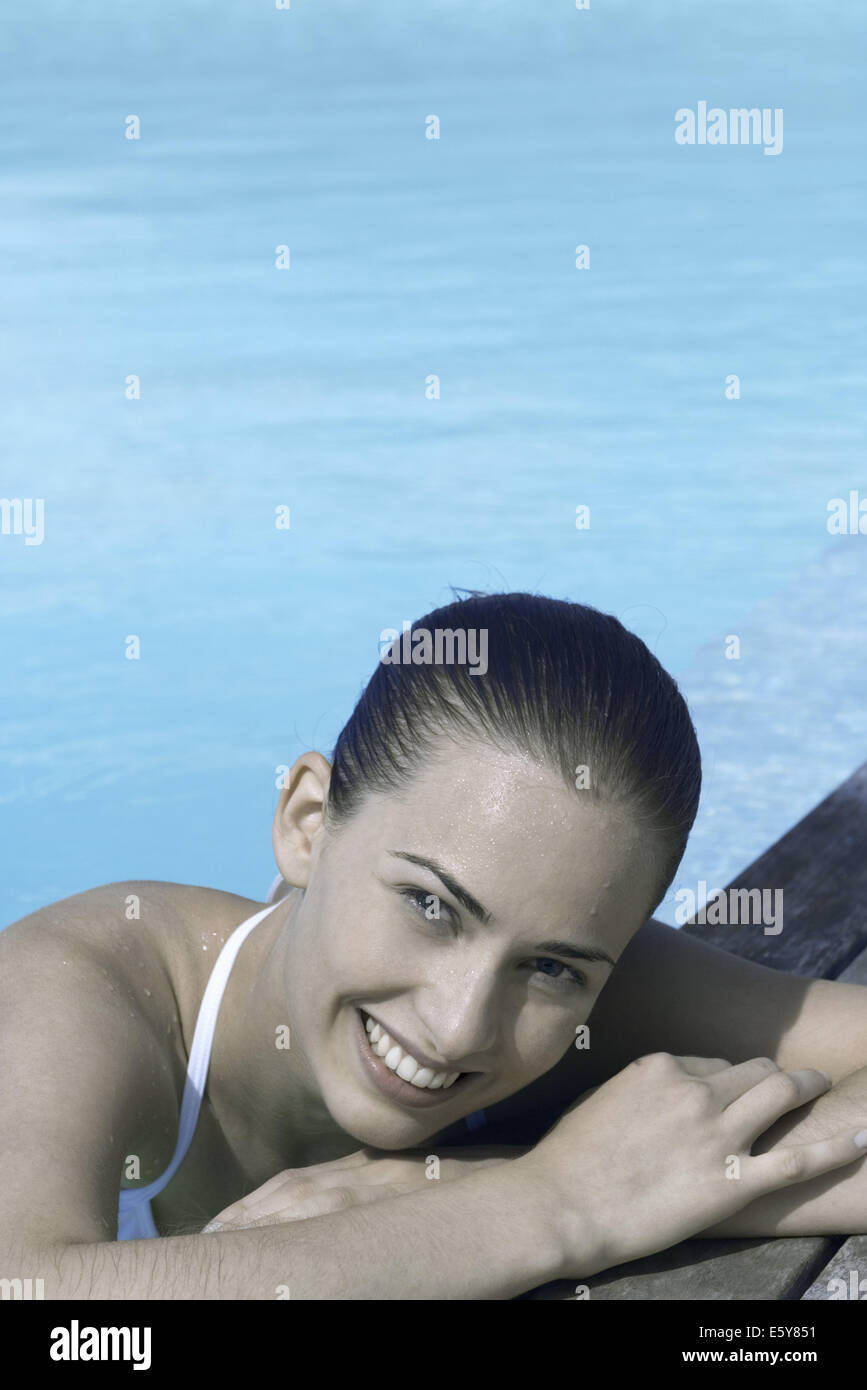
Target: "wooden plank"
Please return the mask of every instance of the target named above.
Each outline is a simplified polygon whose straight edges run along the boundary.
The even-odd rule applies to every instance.
[[[838,1301],[849,1300],[867,1301],[867,1236],[860,1235],[848,1238],[802,1296],[804,1300]]]
[[[760,926],[685,925],[682,929],[761,964],[803,976],[832,978],[867,985],[867,852],[867,763],[728,886],[784,888],[783,932],[765,937]],[[793,1300],[819,1297],[840,1266],[847,1277],[864,1262],[867,1237],[841,1236],[748,1240],[691,1240],[659,1254],[600,1273],[580,1285],[575,1281],[550,1283],[522,1297],[535,1300],[574,1300],[585,1285],[590,1299],[691,1300]]]
[[[816,978],[835,978],[867,945],[867,851],[867,762],[757,860],[734,879],[728,888],[783,889],[783,929],[778,935],[764,934],[761,925],[701,925],[691,921],[681,929],[742,957],[793,974]]]
[[[583,1281],[558,1281],[544,1286],[523,1297],[535,1300],[567,1301],[586,1296],[588,1301],[609,1300],[751,1300],[768,1301],[798,1298],[826,1266],[841,1242],[839,1237],[720,1241],[705,1239],[690,1240],[640,1261],[618,1266]]]
[[[856,984],[867,986],[867,950],[864,950],[840,974],[837,978],[840,982]]]

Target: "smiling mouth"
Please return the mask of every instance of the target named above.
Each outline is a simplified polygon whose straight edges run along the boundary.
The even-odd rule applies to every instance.
[[[382,1026],[363,1010],[359,1009],[370,1051],[397,1077],[419,1092],[447,1092],[465,1080],[472,1073],[437,1071],[421,1062],[392,1038]]]

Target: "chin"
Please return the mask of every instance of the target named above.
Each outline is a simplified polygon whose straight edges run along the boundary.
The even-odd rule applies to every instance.
[[[357,1104],[352,1106],[329,1108],[332,1117],[342,1130],[356,1140],[359,1146],[391,1151],[416,1148],[445,1127],[422,1113],[416,1119],[411,1115],[394,1114],[374,1116],[370,1107]]]

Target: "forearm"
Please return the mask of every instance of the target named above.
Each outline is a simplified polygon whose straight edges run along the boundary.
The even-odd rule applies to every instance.
[[[832,1234],[847,1235],[867,1233],[867,1163],[861,1159],[848,1166],[831,1172],[821,1178],[798,1184],[760,1198],[722,1223],[701,1233],[713,1237],[799,1236]],[[833,1136],[850,1128],[853,1133],[867,1126],[867,1067],[847,1076],[823,1096],[785,1117],[759,1138],[751,1150],[755,1154],[765,1153],[782,1144],[791,1145]]]
[[[64,1247],[45,1268],[45,1298],[68,1299],[391,1300],[443,1300],[508,1299],[559,1276],[563,1262],[555,1221],[543,1189],[519,1169],[518,1160],[418,1191],[297,1222],[203,1235]]]

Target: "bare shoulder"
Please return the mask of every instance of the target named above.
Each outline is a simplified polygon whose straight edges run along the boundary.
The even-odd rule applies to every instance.
[[[0,1046],[5,1062],[0,1072],[0,1230],[29,1249],[39,1242],[114,1239],[118,1188],[126,1155],[140,1158],[139,1180],[147,1182],[164,1170],[174,1145],[188,1052],[203,984],[220,944],[249,909],[249,900],[212,890],[148,881],[105,884],[42,908],[0,931]]]
[[[101,885],[48,905],[0,931],[0,1007],[8,1021],[17,1017],[19,1027],[29,1028],[32,1012],[64,1021],[64,1028],[74,1027],[77,1041],[87,1054],[91,1046],[93,1067],[103,1071],[108,1063],[104,1036],[108,1018],[126,1022],[127,1031],[139,1039],[134,1050],[143,1057],[146,1051],[181,1087],[200,1002],[217,953],[236,925],[257,906],[247,899],[209,888],[156,881],[123,881]]]
[[[0,955],[6,976],[18,967],[31,969],[43,959],[70,965],[86,961],[143,998],[164,980],[173,991],[189,985],[195,990],[212,966],[215,953],[245,914],[259,906],[244,897],[210,888],[159,881],[118,881],[101,885],[47,905],[11,924],[0,933]],[[44,981],[50,989],[53,976]],[[152,990],[145,996],[142,985]]]

